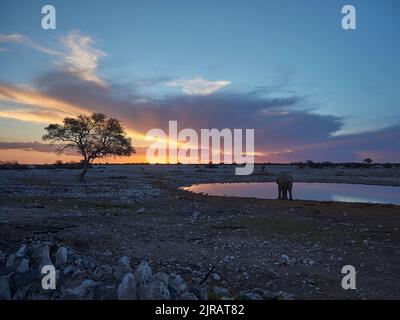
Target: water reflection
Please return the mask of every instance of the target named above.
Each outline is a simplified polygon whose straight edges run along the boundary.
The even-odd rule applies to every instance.
[[[295,183],[293,189],[293,199],[306,200],[333,201],[350,202],[385,203],[400,204],[400,187],[370,185],[348,184],[326,183]],[[251,197],[267,199],[276,199],[278,195],[277,184],[270,182],[268,183],[226,183],[194,185],[183,189],[198,193],[205,193],[210,195],[223,196]]]

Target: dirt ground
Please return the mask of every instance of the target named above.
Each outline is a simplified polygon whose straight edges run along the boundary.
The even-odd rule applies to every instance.
[[[0,250],[7,251],[18,248],[20,243],[31,239],[50,240],[66,244],[81,254],[93,255],[101,262],[113,263],[122,255],[130,256],[134,263],[147,259],[156,271],[178,272],[189,282],[202,281],[212,269],[205,281],[209,284],[229,288],[233,293],[250,288],[260,288],[275,292],[283,291],[294,295],[295,299],[400,299],[400,206],[308,201],[284,201],[247,198],[220,197],[192,194],[177,188],[201,182],[273,181],[276,174],[283,171],[292,173],[296,181],[356,183],[391,185],[400,186],[400,169],[378,168],[352,169],[301,169],[295,166],[267,166],[265,173],[257,166],[254,175],[246,177],[235,176],[232,165],[209,168],[203,166],[155,165],[97,166],[89,171],[86,183],[77,183],[75,170],[43,169],[11,171],[0,171]],[[357,272],[357,290],[343,290],[341,268],[346,265],[353,265]]]

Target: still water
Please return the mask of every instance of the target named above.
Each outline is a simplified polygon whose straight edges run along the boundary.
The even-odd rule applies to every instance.
[[[400,187],[371,185],[349,184],[327,183],[294,183],[293,188],[293,198],[300,200],[334,201],[347,202],[380,203],[388,203],[400,205]],[[197,193],[201,193],[218,196],[252,197],[266,199],[277,199],[277,187],[276,183],[269,182],[267,183],[230,183],[200,184],[182,189]]]

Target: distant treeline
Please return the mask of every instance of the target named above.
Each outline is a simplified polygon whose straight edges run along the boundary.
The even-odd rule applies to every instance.
[[[24,164],[20,164],[16,161],[0,161],[0,170],[18,170],[39,169],[82,169],[83,165],[81,162],[70,162],[64,163],[60,160],[58,161],[57,161],[53,164],[40,164],[34,165]]]
[[[381,167],[388,168],[396,168],[400,167],[400,163],[373,163],[368,161],[360,162],[355,162],[335,163],[326,161],[324,162],[319,162],[308,161],[304,162],[294,162],[289,165],[294,165],[300,168],[307,168],[305,167],[318,169],[327,168],[383,168]],[[278,165],[276,164],[268,163],[267,166],[272,165]]]
[[[328,168],[396,168],[400,168],[400,163],[372,163],[372,161],[357,162],[335,163],[326,161],[324,162],[315,162],[310,160],[305,162],[279,163],[257,163],[254,165],[264,167],[265,170],[269,166],[296,166],[302,169],[307,168],[321,169]],[[24,164],[20,164],[16,161],[0,161],[0,170],[17,170],[40,169],[82,169],[83,165],[81,162],[69,162],[65,163],[59,160],[52,164],[40,164],[34,165]],[[209,168],[218,168],[218,166],[234,166],[238,165],[234,163],[232,164],[191,164],[190,166]],[[119,165],[147,165],[151,166],[151,164],[145,163],[120,163],[116,164],[112,163],[99,163],[92,166]],[[175,165],[181,165],[180,163]]]

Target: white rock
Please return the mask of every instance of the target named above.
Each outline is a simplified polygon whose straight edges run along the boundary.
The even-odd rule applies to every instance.
[[[86,279],[77,287],[71,289],[67,289],[67,292],[72,295],[80,297],[84,297],[88,292],[90,288],[95,287],[98,283],[91,279]]]
[[[55,255],[55,260],[56,266],[61,266],[67,263],[68,257],[68,250],[64,247],[60,247],[57,251]]]
[[[317,262],[313,260],[309,260],[308,263],[310,265],[315,265],[316,263]]]
[[[41,261],[39,269],[42,270],[43,266],[48,265],[52,265],[52,263],[50,257],[50,251],[49,246],[46,245],[41,248]]]
[[[11,298],[11,294],[9,285],[8,280],[8,279],[4,277],[5,278],[0,278],[0,300],[10,300]]]
[[[214,273],[211,274],[212,279],[217,281],[221,279],[222,278],[218,275],[220,274]]]
[[[285,261],[289,261],[290,260],[289,256],[285,255],[281,255],[281,259]]]
[[[22,273],[29,271],[29,259],[24,258],[21,262],[17,269],[17,272]]]
[[[130,268],[130,261],[129,257],[125,256],[124,256],[120,258],[118,264],[119,262],[119,265],[126,268]]]
[[[122,281],[122,280],[126,273],[132,272],[132,269],[130,265],[130,261],[128,257],[126,256],[124,256],[119,259],[118,264],[115,268],[114,276],[118,281]]]
[[[147,261],[142,261],[137,267],[135,271],[135,279],[136,279],[138,283],[149,283],[151,279],[152,275],[152,271]]]
[[[277,294],[277,299],[280,300],[293,300],[294,298],[294,294],[288,293],[281,291]]]
[[[291,259],[289,256],[285,255],[281,255],[281,259],[284,263],[292,265],[295,261],[295,258]]]
[[[185,292],[179,296],[179,300],[198,300],[196,296],[192,293],[188,292]]]
[[[117,290],[118,299],[121,300],[133,300],[137,299],[137,293],[136,282],[133,274],[132,273],[128,273],[123,277],[122,281]]]
[[[243,291],[240,293],[239,294],[241,298],[241,299],[246,300],[261,300],[263,299],[261,295],[257,292],[255,292],[251,290],[246,290],[248,291]]]
[[[163,272],[159,272],[155,274],[154,274],[153,278],[154,280],[158,280],[162,282],[167,285],[168,285],[169,276],[165,273]]]
[[[170,293],[171,297],[174,299],[184,292],[187,291],[188,288],[184,280],[180,275],[172,274],[169,277],[168,282],[168,286]]]
[[[212,289],[214,294],[219,298],[221,299],[225,297],[226,298],[230,298],[231,296],[228,289],[220,287],[213,287]]]
[[[158,279],[157,280],[153,280],[150,285],[150,299],[159,300],[170,300],[170,293],[166,284]]]
[[[199,300],[208,300],[208,291],[206,287],[202,286],[194,289],[194,291],[196,295]]]
[[[17,252],[15,256],[20,258],[24,256],[25,254],[26,249],[26,245],[22,245]]]
[[[152,298],[152,289],[149,283],[138,283],[137,286],[137,295],[139,300],[151,300]]]
[[[108,265],[102,265],[97,267],[96,267],[94,271],[93,276],[95,280],[104,280],[108,278],[112,277],[113,271],[112,267]]]
[[[6,262],[6,266],[9,267],[13,266],[15,261],[15,255],[13,254],[11,254],[8,258]]]
[[[66,267],[65,268],[63,271],[64,276],[65,275],[68,274],[73,275],[78,272],[78,271],[77,267],[73,266],[74,265],[70,265]]]

